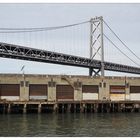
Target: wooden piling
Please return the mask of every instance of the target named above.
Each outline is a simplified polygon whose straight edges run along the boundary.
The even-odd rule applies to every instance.
[[[94,106],[94,112],[97,113],[98,111],[98,104],[95,103]]]
[[[40,115],[41,111],[41,106],[43,105],[39,104],[38,105],[38,112]]]
[[[84,113],[84,108],[83,104],[80,104],[80,112],[83,113]]]
[[[27,112],[27,104],[24,104],[23,110],[23,114],[26,114]]]
[[[104,112],[103,107],[103,103],[101,103],[101,112],[103,113]]]
[[[74,113],[76,113],[76,104],[74,102]]]
[[[11,113],[11,104],[8,104],[7,112],[8,114]]]
[[[92,104],[90,104],[90,108],[89,111],[91,114],[92,110]]]
[[[84,113],[87,113],[87,104],[85,104],[84,111]]]
[[[107,105],[106,111],[107,109],[107,113],[110,113],[110,109],[111,107],[109,102]]]
[[[62,108],[60,109],[62,109],[62,113],[64,113],[64,104],[62,104]]]
[[[83,111],[84,114],[86,109],[85,108],[85,106],[86,106],[84,102],[82,105]]]
[[[134,109],[134,104],[132,104],[132,107],[131,112],[134,112],[135,108]]]
[[[71,111],[71,104],[68,104],[68,113],[72,112]]]
[[[94,111],[94,104],[91,104],[91,113],[95,112]]]
[[[57,113],[58,111],[58,105],[56,104],[54,104],[53,109],[53,113]]]
[[[112,111],[115,112],[114,103],[112,103]]]
[[[121,112],[121,107],[119,103],[118,104],[118,112]]]
[[[3,104],[3,113],[6,113],[6,104]]]

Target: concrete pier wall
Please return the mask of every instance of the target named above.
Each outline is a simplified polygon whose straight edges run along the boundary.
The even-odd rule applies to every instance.
[[[1,96],[1,92],[0,95],[0,99],[8,101],[16,99],[16,100],[19,99],[19,101],[29,101],[34,100],[34,99],[30,98],[30,85],[32,84],[47,85],[47,91],[46,100],[49,101],[53,102],[57,102],[57,96],[56,89],[57,85],[67,85],[71,86],[74,90],[74,98],[70,100],[71,101],[83,101],[83,97],[88,100],[111,101],[109,100],[116,101],[136,101],[136,100],[140,101],[140,91],[138,91],[138,87],[140,87],[140,77],[105,77],[103,78],[99,77],[79,76],[49,75],[30,75],[10,74],[0,74],[0,85],[13,84],[19,84],[20,86],[19,97],[14,98],[14,96],[10,98],[11,94],[10,96],[6,95],[8,97],[6,98],[2,98],[6,96]],[[89,99],[87,94],[82,93],[82,86],[84,85],[96,85],[98,86],[98,90],[99,92],[95,95],[89,94]],[[130,91],[130,87],[132,86],[137,86],[137,88],[136,93],[131,91],[131,94]],[[116,86],[116,93],[115,92],[111,93],[110,88],[110,86]],[[125,87],[125,92],[123,93],[119,90],[123,90],[121,89],[117,89],[120,85]],[[42,98],[35,98],[36,101],[37,100],[43,100],[43,95]],[[64,97],[64,102],[65,101],[69,101],[69,100],[70,99]]]

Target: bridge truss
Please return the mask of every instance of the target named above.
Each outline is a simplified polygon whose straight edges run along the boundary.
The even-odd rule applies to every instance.
[[[17,45],[9,44],[0,42],[0,57],[7,58],[17,59],[24,60],[40,62],[58,64],[62,65],[75,66],[80,67],[87,68],[91,69],[92,68],[95,73],[95,75],[98,75],[98,73],[101,69],[101,61],[83,57],[76,56],[60,53],[54,52],[38,49],[31,48]],[[140,74],[140,68],[136,67],[129,66],[115,63],[108,62],[104,62],[104,70],[112,71],[129,73],[136,74]],[[98,71],[95,71],[96,70]]]

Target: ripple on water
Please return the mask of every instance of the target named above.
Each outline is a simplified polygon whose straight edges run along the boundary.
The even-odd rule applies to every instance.
[[[121,137],[126,136],[124,137],[130,136],[128,137],[135,136],[140,136],[140,120],[139,122],[140,117],[138,113],[122,113],[106,114],[108,113],[102,114],[103,113],[97,114],[82,114],[78,113],[80,114],[30,114],[26,115],[18,114],[0,115],[0,136],[7,137],[11,136],[20,137],[28,136],[29,137],[35,136],[36,137],[48,137],[46,136],[53,137],[63,136],[68,137],[78,137],[76,136],[83,137]]]

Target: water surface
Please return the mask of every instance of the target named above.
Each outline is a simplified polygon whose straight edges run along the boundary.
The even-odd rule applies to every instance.
[[[140,114],[138,113],[116,113],[110,114],[112,113],[103,113],[93,114],[87,113],[89,114],[24,114],[16,114],[0,115],[0,136],[7,137],[22,137],[26,136],[31,137],[29,136],[39,137],[37,136],[44,137],[60,137],[58,136],[65,137],[72,137],[70,136],[77,137],[110,137],[127,136],[131,137],[132,136],[140,136]]]

